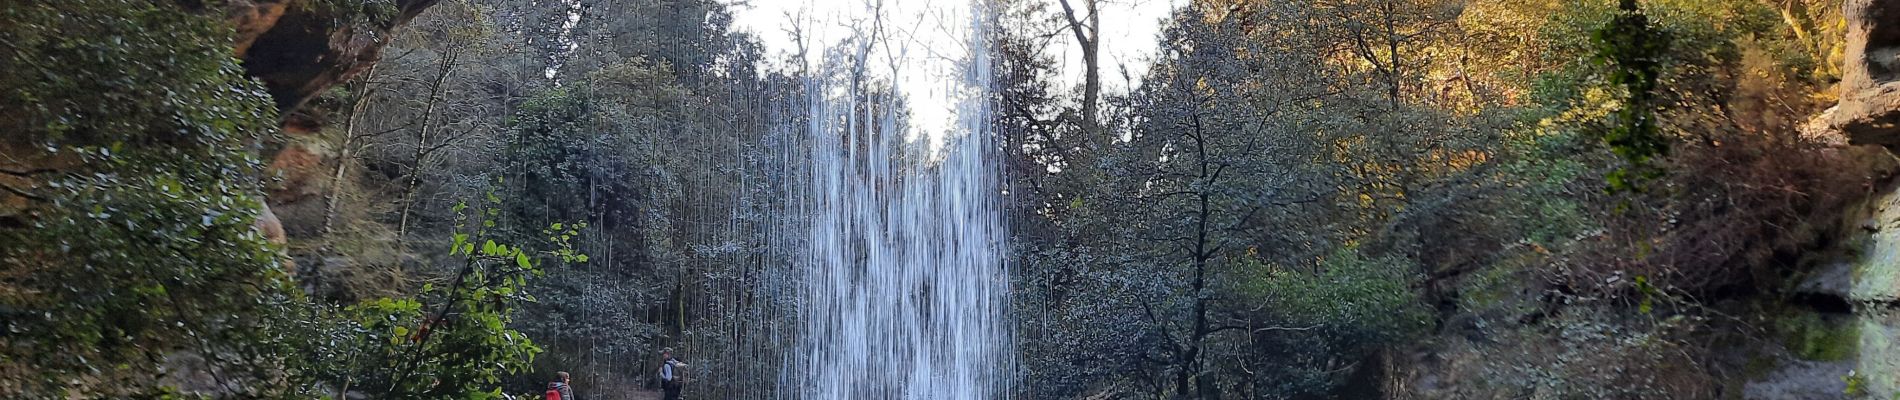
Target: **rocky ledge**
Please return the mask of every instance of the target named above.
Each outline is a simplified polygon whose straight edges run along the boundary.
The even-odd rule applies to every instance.
[[[360,71],[377,61],[393,29],[409,21],[440,0],[393,0],[364,2],[346,6],[339,0],[238,0],[229,4],[230,18],[239,33],[234,47],[248,74],[265,83],[281,112],[286,115],[318,93]]]
[[[1847,46],[1844,61],[1839,106],[1824,117],[1828,125],[1847,134],[1854,144],[1900,145],[1900,1],[1882,0],[1846,0],[1843,11],[1848,23],[1846,34]]]

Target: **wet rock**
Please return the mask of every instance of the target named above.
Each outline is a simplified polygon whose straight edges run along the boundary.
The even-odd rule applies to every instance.
[[[1796,288],[1796,294],[1810,296],[1822,296],[1841,299],[1846,299],[1850,297],[1853,286],[1853,272],[1855,264],[1847,262],[1835,262],[1822,267],[1801,281]]]
[[[1854,369],[1853,363],[1844,361],[1829,362],[1803,361],[1798,360],[1789,362],[1781,368],[1768,372],[1763,379],[1751,381],[1744,384],[1743,391],[1743,399],[1819,399],[1840,397],[1845,392],[1846,384],[1842,378]]]
[[[1889,308],[1880,308],[1857,313],[1862,324],[1860,328],[1859,347],[1860,352],[1855,369],[1860,385],[1859,391],[1877,398],[1893,398],[1900,397],[1900,311]]]

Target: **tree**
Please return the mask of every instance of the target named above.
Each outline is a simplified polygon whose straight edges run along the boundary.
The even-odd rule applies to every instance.
[[[276,108],[262,86],[246,76],[231,54],[232,33],[220,20],[167,3],[104,0],[49,3],[0,4],[0,52],[0,111],[0,154],[0,271],[0,340],[0,391],[11,397],[128,397],[160,395],[179,383],[161,380],[160,360],[175,356],[180,365],[210,372],[218,390],[236,394],[273,380],[270,371],[290,354],[273,340],[281,331],[267,316],[295,298],[281,267],[281,253],[252,227],[260,209],[262,166],[250,147],[275,129]]]
[[[1668,155],[1666,139],[1659,133],[1655,115],[1656,91],[1661,78],[1663,56],[1670,45],[1668,36],[1651,24],[1635,0],[1620,0],[1619,13],[1612,22],[1593,33],[1592,40],[1598,45],[1598,61],[1610,65],[1608,82],[1623,89],[1625,100],[1613,115],[1614,120],[1602,137],[1612,151],[1632,165],[1612,172],[1607,178],[1611,191],[1640,190],[1642,181],[1653,179],[1661,173],[1648,166],[1652,158]]]
[[[1248,54],[1270,54],[1283,42],[1259,41],[1237,34],[1249,18],[1234,14],[1214,16],[1197,7],[1180,12],[1165,37],[1171,57],[1158,64],[1133,100],[1138,119],[1118,177],[1145,183],[1124,194],[1148,210],[1135,234],[1154,245],[1143,250],[1159,270],[1153,271],[1171,287],[1143,309],[1156,333],[1166,345],[1164,365],[1172,376],[1168,393],[1177,398],[1212,398],[1223,390],[1219,375],[1210,369],[1210,342],[1235,329],[1219,311],[1224,297],[1213,282],[1233,270],[1236,253],[1256,248],[1276,253],[1269,260],[1298,263],[1309,255],[1281,243],[1315,240],[1301,237],[1322,232],[1282,228],[1330,197],[1326,175],[1313,162],[1325,145],[1300,130],[1300,112],[1312,100],[1328,95],[1304,69],[1317,65],[1296,56],[1252,58]],[[1270,73],[1243,73],[1239,71],[1274,71]]]
[[[1376,86],[1381,88],[1391,106],[1396,109],[1407,100],[1406,90],[1421,84],[1429,63],[1437,56],[1429,46],[1454,29],[1459,5],[1449,2],[1409,0],[1312,1],[1313,12],[1330,17],[1320,33],[1325,41],[1332,43],[1331,51],[1346,54],[1359,61],[1360,65],[1340,65],[1349,71],[1368,66]]]
[[[461,121],[460,131],[444,135],[440,130],[450,128],[435,120],[439,106],[443,106],[445,92],[451,85],[450,77],[469,60],[465,58],[480,50],[477,46],[489,38],[485,18],[474,6],[459,2],[457,7],[436,7],[433,13],[442,19],[439,26],[426,21],[418,26],[421,31],[417,39],[435,53],[436,63],[431,74],[426,77],[427,94],[420,102],[420,114],[412,127],[416,133],[400,200],[402,207],[397,216],[396,239],[399,247],[409,231],[410,222],[425,171],[438,152],[457,144],[471,134],[478,125],[468,124],[467,120]]]
[[[1072,33],[1082,53],[1084,65],[1084,84],[1081,102],[1082,129],[1090,138],[1088,143],[1093,144],[1105,143],[1108,139],[1097,137],[1105,134],[1100,123],[1101,114],[1099,109],[1101,89],[1099,57],[1100,49],[1100,16],[1098,7],[1101,0],[1081,0],[1084,4],[1084,14],[1079,16],[1069,0],[1057,0],[1061,6],[1068,30]]]
[[[315,367],[335,369],[314,375],[335,380],[337,398],[349,396],[353,389],[379,397],[452,399],[499,398],[501,378],[526,371],[534,356],[543,351],[527,335],[509,327],[521,304],[535,301],[529,290],[529,278],[542,276],[545,258],[569,265],[587,262],[589,256],[577,252],[569,243],[587,224],[553,224],[540,232],[553,249],[541,253],[497,242],[501,200],[491,194],[483,207],[473,209],[475,217],[470,218],[466,204],[456,204],[457,231],[451,235],[449,255],[461,260],[446,287],[425,286],[417,298],[382,298],[352,306],[340,316],[350,325],[343,339],[332,342],[346,346],[330,363],[313,363]]]

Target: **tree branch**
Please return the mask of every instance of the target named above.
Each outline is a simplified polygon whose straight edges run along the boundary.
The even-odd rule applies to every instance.
[[[1087,36],[1084,30],[1085,25],[1077,18],[1074,8],[1071,5],[1068,0],[1058,0],[1064,11],[1064,16],[1077,40],[1079,45],[1087,46],[1093,39]]]
[[[43,202],[47,200],[44,197],[33,194],[9,185],[0,184],[0,189],[4,189],[8,192],[21,197],[34,201]]]
[[[57,172],[57,170],[49,168],[37,168],[21,170],[15,170],[0,168],[0,174],[10,175],[20,177],[29,177],[40,174],[47,173]]]
[[[1306,331],[1316,329],[1322,326],[1318,324],[1304,327],[1271,326],[1256,328],[1245,326],[1231,325],[1218,327],[1209,331],[1208,334],[1231,330],[1245,330],[1252,334],[1271,331]]]

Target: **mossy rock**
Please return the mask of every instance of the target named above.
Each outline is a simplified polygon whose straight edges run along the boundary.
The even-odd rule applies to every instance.
[[[1874,200],[1872,204],[1873,216],[1860,223],[1862,228],[1873,231],[1864,238],[1865,242],[1854,265],[1847,296],[1853,301],[1868,302],[1887,302],[1900,301],[1900,185],[1896,185]]]
[[[1782,358],[1774,355],[1757,350],[1750,351],[1746,361],[1743,367],[1743,378],[1746,380],[1760,380],[1766,378],[1777,370],[1781,369],[1784,365]]]
[[[1827,315],[1809,312],[1798,312],[1777,320],[1777,329],[1786,348],[1797,357],[1811,361],[1837,361],[1849,359],[1857,355],[1859,350],[1860,334],[1859,324],[1851,316],[1841,315]]]
[[[1858,357],[1855,368],[1862,381],[1863,389],[1869,398],[1891,399],[1900,397],[1900,313],[1893,310],[1869,310],[1859,313],[1856,324],[1860,327]]]

